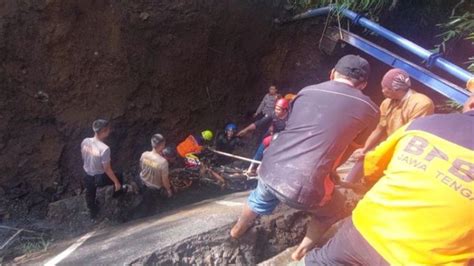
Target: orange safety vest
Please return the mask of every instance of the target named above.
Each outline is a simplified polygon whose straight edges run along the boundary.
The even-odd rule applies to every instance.
[[[200,146],[195,138],[191,135],[189,135],[185,140],[178,145],[176,149],[177,149],[178,154],[183,158],[188,154],[191,153],[198,153],[202,151],[202,146]]]

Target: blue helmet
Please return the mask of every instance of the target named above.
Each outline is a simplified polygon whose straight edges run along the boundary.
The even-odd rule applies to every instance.
[[[233,123],[230,123],[225,126],[225,130],[226,132],[229,131],[237,131],[237,125]]]

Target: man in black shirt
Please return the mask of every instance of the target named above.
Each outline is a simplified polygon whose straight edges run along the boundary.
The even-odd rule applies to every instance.
[[[286,99],[279,99],[275,105],[275,109],[273,115],[267,115],[253,123],[248,126],[236,134],[238,137],[242,137],[252,131],[259,129],[265,130],[267,131],[266,135],[277,133],[281,131],[285,128],[288,117],[288,112],[289,104]]]
[[[338,161],[353,142],[363,144],[366,138],[379,122],[379,107],[360,91],[366,86],[370,70],[368,62],[359,56],[347,55],[340,59],[331,73],[331,80],[320,84],[309,86],[301,90],[293,101],[291,111],[285,128],[267,149],[259,170],[259,182],[257,188],[250,195],[248,200],[238,221],[231,231],[231,236],[235,238],[239,237],[250,227],[257,215],[271,214],[280,201],[293,208],[311,212],[313,216],[305,236],[300,245],[292,255],[293,259],[300,260],[309,250],[313,248],[324,232],[336,221],[344,217],[344,197],[334,190],[334,181],[330,176],[331,171],[337,166]]]
[[[238,137],[243,136],[249,132],[258,129],[266,130],[267,131],[263,138],[267,137],[271,135],[276,134],[280,132],[285,128],[288,118],[289,102],[285,99],[279,99],[276,103],[274,112],[271,116],[267,115],[255,122],[251,124],[237,134]],[[262,142],[257,149],[253,159],[258,161],[262,159],[264,150],[264,146]],[[248,175],[256,175],[255,171],[255,167],[253,163],[249,166]]]

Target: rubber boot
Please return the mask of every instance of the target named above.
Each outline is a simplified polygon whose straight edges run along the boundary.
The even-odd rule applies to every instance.
[[[236,223],[231,230],[230,234],[232,238],[237,239],[241,237],[252,225],[258,215],[249,208],[248,204],[245,204],[242,211],[241,215]]]

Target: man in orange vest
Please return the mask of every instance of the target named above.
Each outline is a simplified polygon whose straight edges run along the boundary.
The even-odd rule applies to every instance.
[[[225,187],[226,183],[224,178],[208,167],[202,164],[198,157],[196,155],[202,152],[204,148],[204,144],[211,141],[213,138],[213,132],[210,130],[206,130],[202,132],[201,131],[201,135],[195,135],[191,134],[183,141],[176,148],[178,155],[184,159],[186,167],[195,170],[199,170],[202,175],[206,173],[210,173],[211,177],[217,180],[221,187]]]
[[[189,154],[198,154],[201,152],[206,141],[210,142],[213,138],[213,134],[211,130],[206,130],[202,132],[201,131],[201,136],[192,134],[190,135],[183,141],[177,146],[177,152],[180,157],[184,158]]]

